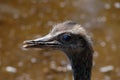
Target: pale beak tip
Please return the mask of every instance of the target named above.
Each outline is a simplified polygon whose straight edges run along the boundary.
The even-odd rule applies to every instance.
[[[27,48],[28,46],[29,45],[25,44],[24,43],[23,48]]]
[[[32,43],[33,45],[33,41],[31,40],[27,40],[23,42],[23,48],[28,48]]]
[[[29,44],[33,43],[33,40],[27,40],[22,43],[24,44]]]

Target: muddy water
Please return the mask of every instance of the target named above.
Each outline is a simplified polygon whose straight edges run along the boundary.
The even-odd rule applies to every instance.
[[[73,20],[78,22],[86,28],[90,33],[90,34],[93,38],[95,51],[94,56],[94,64],[93,69],[92,80],[120,80],[120,25],[120,1],[118,0],[84,0],[39,0],[11,0],[13,1],[7,0],[0,0],[0,80],[62,80],[72,80],[72,76],[68,60],[66,58],[63,53],[59,51],[50,50],[26,50],[21,47],[24,40],[36,38],[44,35],[47,34],[52,27],[50,26],[56,23],[65,21],[66,20]]]

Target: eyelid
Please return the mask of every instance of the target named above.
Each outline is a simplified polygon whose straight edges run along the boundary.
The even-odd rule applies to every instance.
[[[64,34],[62,37],[64,40],[71,39],[71,35],[67,34]]]
[[[64,38],[64,35],[68,35],[68,36],[72,37],[71,33],[64,33],[60,34],[57,38],[57,40],[61,42],[62,43],[67,43],[71,41],[73,39],[69,38],[71,39],[67,41],[68,40],[64,40],[63,36]]]

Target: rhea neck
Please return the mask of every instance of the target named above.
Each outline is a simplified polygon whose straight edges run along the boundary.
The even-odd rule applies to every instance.
[[[73,55],[68,55],[71,54],[71,53],[67,53],[69,54],[67,55],[69,59],[72,67],[73,72],[74,80],[91,80],[91,77],[92,63],[93,51],[91,50],[83,50],[82,52],[76,53],[72,53]]]

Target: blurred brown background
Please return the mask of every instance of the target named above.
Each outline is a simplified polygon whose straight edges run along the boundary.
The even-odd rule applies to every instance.
[[[51,25],[68,20],[73,20],[78,22],[87,29],[90,33],[90,34],[93,38],[95,51],[94,56],[94,65],[93,69],[92,80],[120,80],[120,0],[0,0],[0,80],[72,80],[72,75],[68,61],[62,52],[58,51],[40,50],[26,50],[22,48],[22,43],[24,40],[37,38],[46,34],[52,29]]]

